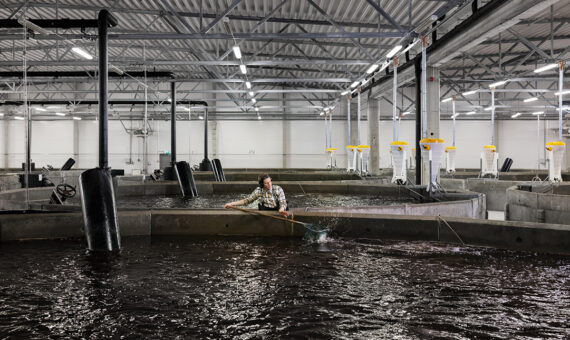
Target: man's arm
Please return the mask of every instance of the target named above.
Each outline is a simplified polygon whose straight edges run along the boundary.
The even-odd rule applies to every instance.
[[[286,217],[290,214],[286,211],[287,207],[287,204],[285,195],[283,189],[280,187],[278,187],[278,191],[279,207],[279,214],[283,215],[284,216]]]
[[[228,209],[232,206],[240,206],[247,205],[259,198],[261,190],[257,190],[260,188],[256,188],[252,194],[246,198],[242,200],[231,202],[224,205],[225,208]]]

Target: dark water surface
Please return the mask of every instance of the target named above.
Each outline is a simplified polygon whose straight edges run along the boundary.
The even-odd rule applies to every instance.
[[[0,338],[93,338],[171,339],[176,338],[244,339],[255,338],[348,338],[352,339],[391,338],[498,338],[503,339],[570,338],[570,257],[516,252],[486,248],[463,247],[423,242],[351,241],[330,240],[325,243],[310,243],[294,238],[126,238],[119,257],[97,258],[86,254],[81,241],[60,241],[0,243]]]
[[[249,196],[248,194],[224,194],[220,195],[202,195],[190,199],[177,196],[143,196],[121,197],[116,201],[119,208],[128,209],[134,209],[138,208],[149,209],[184,208],[221,208],[226,203],[243,199]],[[417,202],[408,196],[396,197],[386,197],[375,195],[348,195],[325,193],[310,193],[306,194],[290,194],[286,195],[288,203],[291,208],[320,207],[351,207],[372,206],[391,205]],[[257,203],[254,202],[248,207],[253,208],[257,208]]]

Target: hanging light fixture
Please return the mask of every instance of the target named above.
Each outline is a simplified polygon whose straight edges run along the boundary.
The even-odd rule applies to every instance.
[[[556,63],[551,63],[553,64],[548,64],[538,68],[533,71],[535,73],[540,73],[558,67],[558,64]]]
[[[93,56],[81,48],[79,47],[74,47],[70,50],[72,50],[72,52],[86,59],[91,60],[93,59]]]
[[[391,58],[401,49],[402,49],[402,45],[398,45],[396,46],[390,50],[386,56],[386,58],[390,59]]]
[[[239,47],[240,46],[235,45],[234,47],[233,45],[233,50],[234,54],[237,59],[241,59],[242,57],[241,51]]]

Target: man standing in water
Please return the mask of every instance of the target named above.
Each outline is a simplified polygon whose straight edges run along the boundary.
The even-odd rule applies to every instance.
[[[224,205],[227,210],[232,206],[240,206],[247,205],[259,199],[260,201],[258,205],[259,210],[271,210],[278,211],[280,215],[287,217],[289,214],[285,195],[283,190],[280,186],[272,185],[271,179],[268,174],[261,174],[258,178],[259,187],[254,190],[250,196],[242,200],[231,202]]]

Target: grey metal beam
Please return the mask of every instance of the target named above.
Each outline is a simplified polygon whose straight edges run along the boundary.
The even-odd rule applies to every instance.
[[[343,31],[339,32],[311,33],[234,33],[233,35],[220,33],[207,34],[195,33],[186,34],[166,33],[127,34],[109,34],[109,39],[126,40],[192,40],[215,39],[227,40],[240,39],[280,40],[281,39],[353,39],[376,38],[397,38],[404,37],[406,33],[392,32],[350,32]],[[365,51],[363,47],[357,42],[352,41],[356,46]],[[52,35],[46,35],[46,37],[50,37],[56,40],[60,37]],[[368,54],[366,51],[362,53]]]
[[[323,10],[312,0],[307,0],[310,4],[334,26],[338,30],[343,34],[348,33],[339,25]],[[346,36],[346,38],[349,38],[354,45],[363,53],[369,57],[371,61],[375,59],[359,42],[354,40],[354,39],[358,37],[352,36],[353,37]],[[397,33],[402,37],[406,34],[401,33]],[[319,37],[314,36],[310,38],[318,39]],[[340,32],[334,32],[330,34],[336,34]]]
[[[467,52],[463,52],[464,57],[465,56],[475,63],[480,66],[485,70],[491,75],[493,76],[497,76],[497,73],[492,70],[486,65],[482,63],[479,59],[473,57],[469,54]]]
[[[507,31],[515,36],[526,46],[540,55],[546,60],[548,61],[552,61],[552,57],[550,56],[539,48],[533,43],[527,39],[515,30],[512,28],[507,29]]]
[[[276,12],[286,4],[289,0],[284,0],[274,8],[247,33],[255,33],[259,27],[269,20]],[[223,53],[217,60],[221,60],[228,56],[231,52],[233,48],[233,46],[232,46]],[[240,45],[246,39],[241,39],[243,40],[240,40],[235,44]],[[242,55],[246,55],[243,50]]]
[[[331,56],[332,59],[336,60],[338,59],[334,57],[331,52],[328,51],[319,41],[315,39],[310,39],[315,42],[320,49],[326,53]],[[296,26],[302,31],[305,33],[307,33],[307,32],[301,25],[297,24]],[[347,72],[350,76],[355,77],[351,72],[347,70]],[[295,44],[297,48],[298,43],[292,43]]]
[[[239,66],[241,62],[237,61],[205,60],[163,60],[147,61],[136,59],[113,59],[109,61],[114,65],[119,66],[125,65],[150,66],[176,66],[180,65],[199,66]],[[298,59],[296,60],[266,60],[243,62],[248,66],[257,66],[302,65],[367,65],[370,63],[366,60],[329,60],[331,59],[321,60]],[[76,66],[91,67],[96,65],[95,61],[75,60],[49,61],[38,60],[27,60],[28,66]],[[8,67],[21,66],[21,61],[0,61],[0,67]],[[221,79],[226,77],[218,77]]]
[[[241,1],[242,0],[234,0],[231,5],[215,19],[204,29],[199,33],[205,34],[215,27],[215,25],[234,9]]]
[[[519,0],[517,1],[505,1],[495,10],[484,19],[474,25],[466,32],[447,41],[445,45],[432,53],[428,59],[428,64],[435,67],[443,65],[456,57],[466,51],[472,50],[484,41],[517,24],[523,19],[536,15],[560,0],[546,0],[538,2],[534,0]]]
[[[384,18],[388,20],[392,26],[394,26],[397,30],[401,32],[405,32],[405,30],[389,15],[373,0],[367,0],[367,1],[370,5],[376,9],[376,11],[380,13]]]
[[[28,7],[47,8],[54,8],[84,11],[98,11],[102,8],[100,6],[78,5],[73,5],[59,2],[58,4],[52,3],[43,3],[28,1]],[[284,18],[277,17],[267,20],[271,22],[289,24],[299,23],[305,25],[310,25],[331,26],[330,22],[323,20],[313,20],[293,18]],[[164,14],[162,10],[148,9],[142,9],[113,6],[109,9],[115,13],[131,13],[135,14],[160,16]],[[197,18],[216,19],[218,16],[214,13],[208,13],[176,11],[176,13],[182,17],[193,18]],[[357,22],[353,22],[337,21],[337,24],[346,27],[368,28],[377,29],[378,27],[377,23]],[[259,21],[264,18],[259,16],[237,15],[226,15],[230,20],[241,21]],[[12,8],[16,9],[22,6],[17,3],[9,3],[3,5],[7,8]],[[380,27],[381,30],[393,29],[392,25],[385,24]]]

